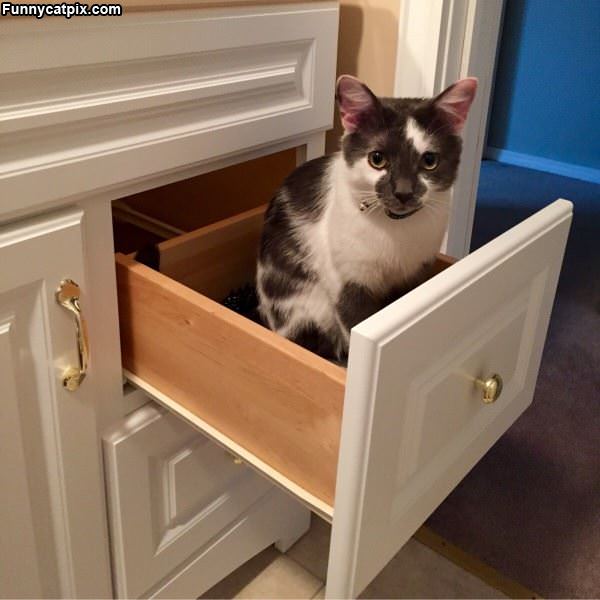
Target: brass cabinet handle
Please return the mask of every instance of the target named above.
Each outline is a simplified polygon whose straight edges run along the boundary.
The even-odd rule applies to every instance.
[[[482,379],[476,379],[475,382],[478,387],[482,389],[483,393],[483,402],[487,404],[495,402],[501,394],[503,387],[503,382],[501,376],[497,374],[494,374],[484,380]]]
[[[77,283],[69,279],[64,279],[56,292],[56,298],[59,304],[74,314],[75,318],[78,347],[79,367],[68,367],[63,374],[63,386],[70,391],[74,391],[78,389],[85,377],[87,372],[89,359],[89,352],[86,323],[83,317],[79,301],[80,299],[80,289]]]

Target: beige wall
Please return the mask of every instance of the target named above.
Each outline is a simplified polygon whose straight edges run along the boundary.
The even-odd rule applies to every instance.
[[[401,0],[340,0],[340,24],[338,48],[338,75],[351,74],[364,81],[378,95],[393,95],[398,27],[398,18]],[[329,152],[337,149],[341,132],[338,115],[336,111],[335,129],[327,134],[327,148]]]

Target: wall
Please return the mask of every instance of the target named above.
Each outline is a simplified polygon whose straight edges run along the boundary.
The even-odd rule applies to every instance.
[[[400,9],[400,0],[340,0],[340,23],[338,45],[338,75],[345,74],[353,75],[365,81],[376,95],[393,95],[394,84],[398,29],[398,17]],[[338,114],[336,110],[334,130],[327,134],[327,152],[337,150],[341,131]]]
[[[486,156],[503,161],[593,181],[600,182],[600,0],[507,0],[487,144]]]

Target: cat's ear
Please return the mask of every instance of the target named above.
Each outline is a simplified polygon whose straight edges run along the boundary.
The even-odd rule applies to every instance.
[[[379,113],[381,106],[378,99],[368,87],[356,78],[348,75],[343,75],[338,78],[336,86],[336,97],[343,127],[346,132],[351,133],[362,127],[376,125],[379,119]]]
[[[458,81],[449,87],[436,97],[433,102],[449,125],[454,134],[460,134],[463,128],[471,105],[475,97],[478,83],[477,78],[469,77]]]

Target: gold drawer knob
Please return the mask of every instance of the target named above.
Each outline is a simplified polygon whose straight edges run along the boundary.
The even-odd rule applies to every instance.
[[[480,379],[476,379],[475,383],[483,392],[483,402],[487,404],[495,402],[501,394],[503,387],[503,381],[499,374],[494,374],[484,380]]]

